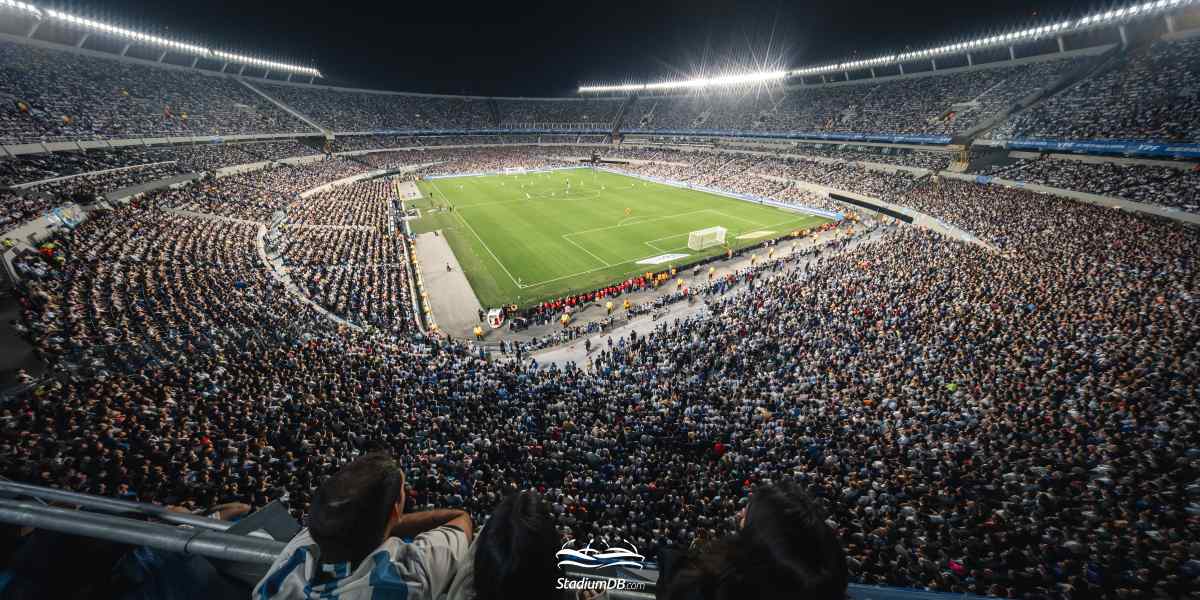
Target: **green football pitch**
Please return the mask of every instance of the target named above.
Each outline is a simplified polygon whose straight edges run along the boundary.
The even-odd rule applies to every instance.
[[[718,246],[697,253],[687,248],[689,232],[719,225],[728,229],[726,242],[736,249],[824,224],[828,219],[697,191],[649,182],[636,178],[584,168],[543,173],[458,177],[419,181],[418,186],[425,198],[406,202],[407,207],[420,209],[421,217],[410,222],[415,234],[441,230],[483,306],[494,307],[513,303],[524,306],[609,285],[641,273],[682,266],[725,251]],[[670,254],[685,255],[657,264],[643,262]]]

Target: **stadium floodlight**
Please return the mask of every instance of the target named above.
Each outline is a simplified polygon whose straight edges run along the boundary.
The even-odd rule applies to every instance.
[[[883,56],[873,59],[837,62],[824,65],[805,66],[791,70],[789,76],[808,76],[839,72],[861,68],[895,64],[969,50],[1006,46],[1019,41],[1034,41],[1095,28],[1112,26],[1118,22],[1126,22],[1136,18],[1144,18],[1157,13],[1172,11],[1184,6],[1200,4],[1200,0],[1151,0],[1145,2],[1069,20],[1043,25],[1022,30],[996,34],[967,41],[923,50]]]
[[[786,79],[790,75],[790,71],[774,71],[751,72],[700,78],[640,84],[599,85],[579,86],[579,93],[598,93],[621,92],[654,91],[686,89],[697,89],[751,85]]]
[[[4,6],[13,9],[33,14],[40,19],[42,16],[42,11],[33,5],[27,3],[14,0],[0,0],[0,6]]]
[[[1108,27],[1193,5],[1200,4],[1200,0],[1150,0],[1084,16],[1080,18],[987,36],[972,40],[928,49],[881,56],[871,59],[846,60],[820,65],[805,66],[786,71],[777,71],[648,84],[580,86],[579,93],[604,92],[633,92],[651,90],[682,89],[749,84],[793,77],[813,76],[908,62],[916,60],[989,48],[1009,46],[1019,42],[1030,42],[1103,27]]]
[[[123,28],[54,9],[41,10],[34,6],[15,0],[0,0],[0,7],[7,7],[35,14],[39,18],[46,18],[76,27],[94,32],[115,36],[139,43],[156,46],[172,51],[194,55],[203,58],[218,59],[230,62],[258,66],[271,70],[317,77],[324,77],[317,68],[252,58],[243,55],[212,50],[206,47],[182,42]]]

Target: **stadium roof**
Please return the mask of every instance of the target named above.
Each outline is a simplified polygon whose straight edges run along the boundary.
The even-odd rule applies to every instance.
[[[934,59],[939,56],[968,53],[975,51],[1050,38],[1100,28],[1117,26],[1136,20],[1171,12],[1200,2],[1200,0],[1147,0],[1086,15],[1080,18],[1049,22],[1033,27],[1006,30],[982,37],[921,50],[884,55],[869,59],[857,59],[791,69],[719,74],[704,77],[647,83],[579,86],[578,93],[599,93],[697,89],[713,87],[735,87],[782,80],[789,78],[852,71],[921,60]]]
[[[67,12],[49,8],[43,9],[31,4],[15,0],[0,0],[0,6],[30,14],[39,20],[48,20],[96,34],[108,35],[125,39],[132,42],[160,47],[165,51],[182,53],[225,62],[259,67],[272,71],[278,71],[314,77],[323,77],[320,71],[313,67],[265,59],[245,54],[213,49],[145,33]]]

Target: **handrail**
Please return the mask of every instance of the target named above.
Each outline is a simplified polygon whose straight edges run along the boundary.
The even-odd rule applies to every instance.
[[[232,527],[232,523],[185,513],[179,513],[171,511],[162,506],[135,502],[19,483],[8,481],[0,481],[0,496],[28,497],[47,501],[74,505],[91,510],[117,516],[134,514],[153,517],[160,520],[180,525],[185,525],[213,531],[224,531]]]
[[[163,524],[138,521],[128,518],[38,505],[28,502],[0,499],[0,522],[39,529],[186,554],[195,555],[241,563],[271,564],[284,548],[285,543],[259,537],[238,535],[202,529],[186,528]]]
[[[287,543],[263,537],[143,521],[126,517],[43,505],[0,497],[0,523],[136,546],[142,546],[164,551],[204,557],[242,566],[241,574],[249,576],[251,583],[264,575],[266,566],[272,564],[285,548]],[[654,597],[659,576],[657,565],[648,562],[644,569],[591,571],[568,567],[562,574],[572,579],[609,580],[619,584],[608,588],[609,596],[615,600],[648,600]],[[962,593],[942,593],[906,588],[882,587],[850,584],[846,595],[853,600],[978,600],[983,597]],[[82,497],[95,507],[95,500],[112,500],[93,496],[0,481],[5,487],[14,486],[25,495],[47,497],[69,497],[77,504]],[[112,499],[116,505],[135,505],[141,514],[149,514],[159,507]]]

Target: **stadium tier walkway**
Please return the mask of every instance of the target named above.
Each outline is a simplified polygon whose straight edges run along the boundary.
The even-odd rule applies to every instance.
[[[401,199],[406,201],[419,199],[423,198],[423,195],[415,182],[409,181],[404,181],[397,184],[397,191],[400,195]]]
[[[424,290],[428,295],[427,301],[438,328],[456,338],[468,338],[479,321],[478,315],[482,307],[446,239],[439,233],[430,232],[416,236],[415,241]],[[445,269],[448,263],[452,270]]]
[[[372,232],[376,231],[376,227],[368,225],[350,225],[328,224],[315,224],[293,223],[288,223],[280,227],[283,229],[313,229],[336,230],[340,230],[363,231]]]

